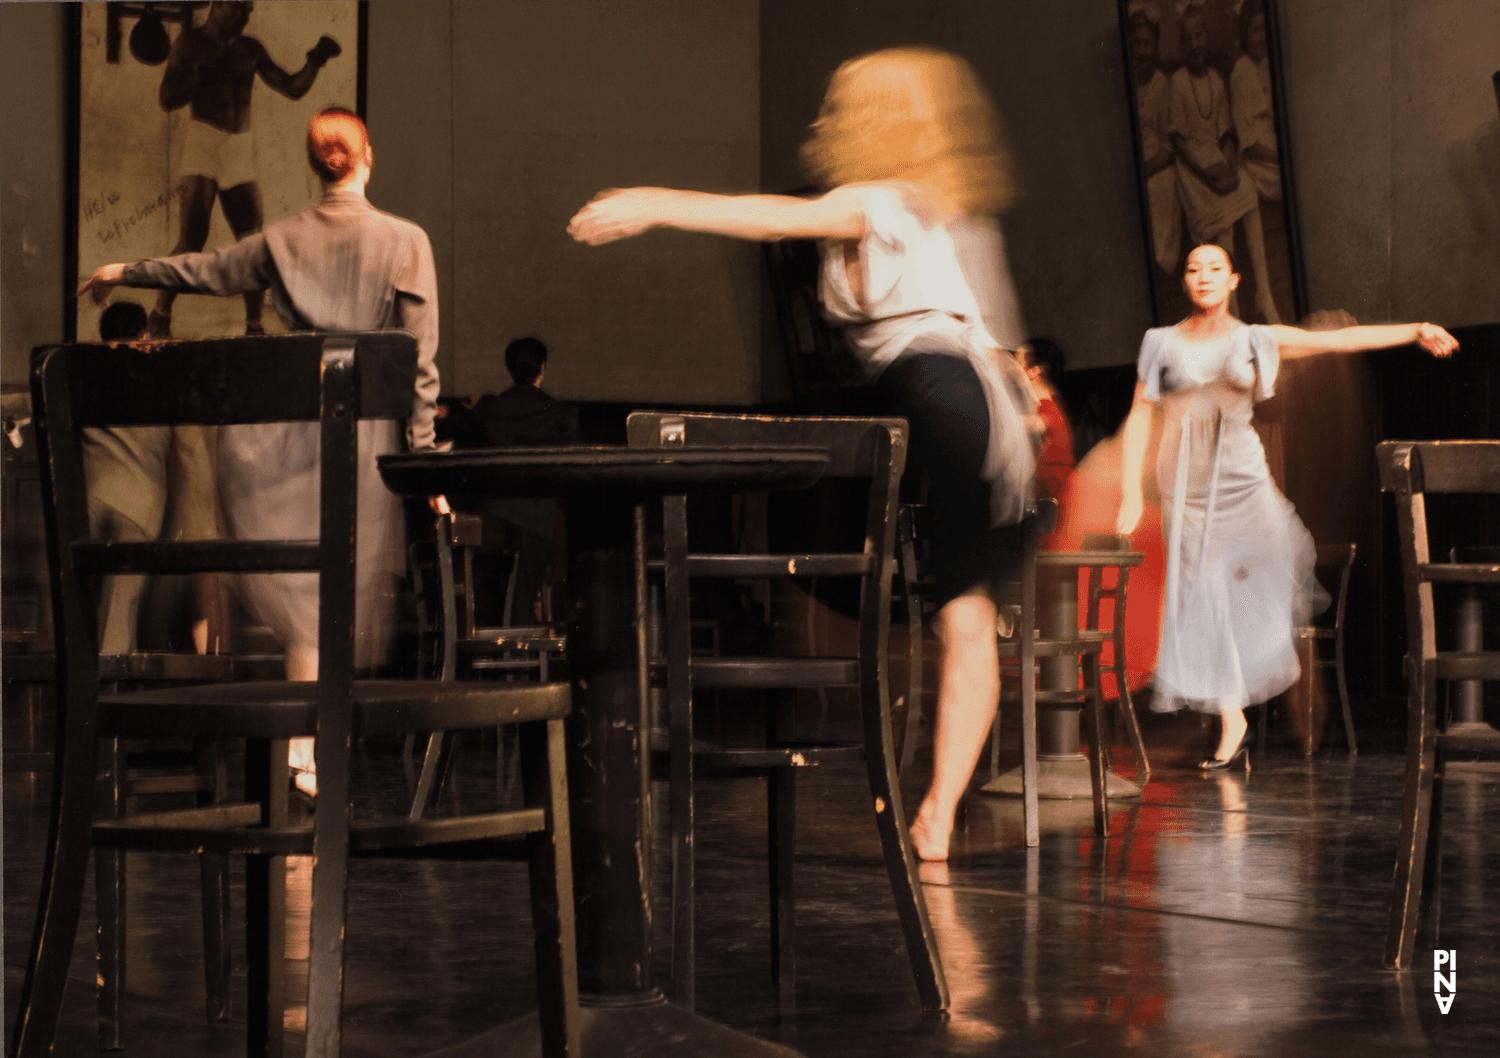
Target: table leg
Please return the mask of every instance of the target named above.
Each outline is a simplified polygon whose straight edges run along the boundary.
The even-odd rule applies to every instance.
[[[642,745],[649,732],[647,705],[638,681],[637,600],[633,561],[634,519],[631,503],[592,497],[568,506],[568,662],[572,689],[572,712],[567,722],[569,803],[572,833],[583,1053],[589,1058],[738,1058],[798,1058],[795,1051],[730,1030],[669,1002],[653,981],[649,756]],[[534,1013],[441,1054],[445,1057],[540,1055],[540,1034]]]

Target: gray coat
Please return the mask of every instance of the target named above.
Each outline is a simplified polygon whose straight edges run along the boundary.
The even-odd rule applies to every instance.
[[[129,286],[170,289],[187,293],[230,295],[268,288],[280,319],[292,330],[406,329],[417,335],[419,355],[413,410],[407,426],[407,443],[414,451],[432,447],[439,381],[435,360],[438,341],[438,309],[435,271],[429,240],[417,225],[373,208],[361,194],[335,191],[321,202],[213,254],[199,253],[139,262],[126,268],[123,280]],[[318,535],[318,452],[316,423],[227,426],[220,431],[218,462],[220,504],[230,536],[242,539],[309,538]],[[404,566],[399,502],[379,481],[374,458],[397,447],[390,423],[360,423],[358,666],[379,663],[389,646],[396,583]],[[258,574],[240,578],[239,588],[252,614],[271,629],[283,647],[317,645],[317,580],[314,574]]]

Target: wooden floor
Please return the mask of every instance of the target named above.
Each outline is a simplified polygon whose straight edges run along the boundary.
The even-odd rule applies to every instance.
[[[1430,951],[1409,974],[1387,973],[1380,965],[1400,797],[1399,745],[1368,751],[1351,762],[1336,748],[1305,760],[1288,745],[1273,745],[1250,773],[1206,778],[1192,766],[1201,753],[1196,717],[1155,718],[1146,728],[1157,770],[1141,802],[1115,804],[1109,840],[1093,839],[1087,802],[1043,803],[1041,848],[1023,848],[1019,803],[975,794],[968,800],[952,863],[925,867],[926,895],[953,995],[947,1016],[923,1014],[918,1005],[885,881],[861,768],[804,772],[798,872],[800,946],[795,1008],[779,1004],[769,978],[762,786],[753,780],[704,779],[699,804],[699,1012],[811,1056],[1044,1055],[1313,1055],[1500,1054],[1500,844],[1500,774],[1457,773],[1448,787],[1441,946],[1458,952],[1457,998],[1446,1016],[1436,1007]],[[346,1037],[350,1055],[412,1056],[455,1044],[527,1011],[533,996],[523,867],[509,864],[357,864],[351,895]],[[243,1054],[243,1021],[211,1025],[204,1020],[196,865],[186,857],[134,855],[129,863],[129,1055],[144,1058]],[[8,1032],[34,912],[50,776],[13,751],[4,773],[5,990]],[[78,942],[57,1055],[95,1055],[91,895]],[[455,796],[482,797],[496,784],[494,749],[471,740],[462,753]],[[395,746],[371,745],[361,759],[361,781],[396,788],[404,781]],[[666,986],[666,904],[657,913],[659,980]],[[290,898],[305,907],[308,873],[294,870]],[[913,775],[907,804],[914,805],[922,775]],[[655,873],[666,881],[663,849]]]

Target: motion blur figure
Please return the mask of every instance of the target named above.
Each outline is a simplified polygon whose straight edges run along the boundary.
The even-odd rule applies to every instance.
[[[940,656],[933,780],[911,827],[912,847],[925,860],[947,859],[954,816],[997,708],[999,685],[993,581],[1019,559],[1017,530],[1034,484],[1034,393],[1013,357],[997,351],[1016,348],[1024,334],[996,217],[1015,198],[1016,190],[996,111],[966,60],[933,48],[913,47],[879,51],[847,61],[836,70],[802,152],[804,167],[829,192],[810,200],[774,195],[722,196],[648,187],[604,192],[573,217],[569,231],[580,241],[596,245],[666,227],[760,240],[821,239],[823,257],[820,292],[826,314],[846,327],[860,362],[891,408],[910,422],[912,456],[929,474],[934,528],[933,561]]]
[[[417,336],[419,354],[413,408],[406,439],[412,451],[433,448],[437,375],[438,311],[435,271],[429,240],[418,225],[372,208],[364,194],[374,160],[364,123],[350,111],[330,107],[311,119],[307,142],[309,161],[324,185],[322,202],[213,254],[197,253],[99,268],[79,289],[101,302],[114,284],[224,296],[271,289],[273,305],[289,329],[323,331],[406,329]],[[229,425],[219,430],[218,493],[229,535],[239,539],[315,539],[319,516],[318,423]],[[385,659],[393,629],[395,588],[404,571],[399,500],[379,480],[375,457],[398,448],[394,424],[374,421],[359,423],[356,666],[369,669]],[[316,573],[246,574],[236,581],[251,615],[271,629],[285,651],[288,680],[316,680],[318,672],[318,583]],[[299,790],[314,793],[312,739],[294,740],[292,755]]]
[[[1317,332],[1283,325],[1246,325],[1229,314],[1229,298],[1240,282],[1229,253],[1219,245],[1200,245],[1188,255],[1183,283],[1194,310],[1178,325],[1148,330],[1141,346],[1135,399],[1123,429],[1122,500],[1115,529],[1129,534],[1143,514],[1145,458],[1154,407],[1159,406],[1164,416],[1155,468],[1168,555],[1160,643],[1152,700],[1155,711],[1173,711],[1186,706],[1223,716],[1218,750],[1199,767],[1217,771],[1247,760],[1245,706],[1277,696],[1299,678],[1295,632],[1306,620],[1315,554],[1314,543],[1293,508],[1272,482],[1263,447],[1251,423],[1253,402],[1272,397],[1280,361],[1328,353],[1349,353],[1414,343],[1436,356],[1449,356],[1458,344],[1444,329],[1427,323],[1348,327]]]

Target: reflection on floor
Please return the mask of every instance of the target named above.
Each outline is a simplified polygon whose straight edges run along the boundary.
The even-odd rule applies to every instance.
[[[1044,802],[1042,847],[1024,849],[1018,802],[971,796],[951,864],[925,867],[926,893],[953,994],[948,1016],[920,1012],[884,879],[861,769],[808,771],[801,806],[796,1009],[779,1005],[771,983],[763,853],[763,792],[754,781],[707,779],[699,788],[699,1011],[712,1018],[814,1056],[915,1057],[948,1054],[1351,1055],[1500,1053],[1500,986],[1497,873],[1500,776],[1472,772],[1449,783],[1440,944],[1458,952],[1457,998],[1444,1016],[1433,999],[1430,952],[1406,975],[1379,967],[1403,770],[1399,752],[1366,752],[1351,763],[1336,749],[1307,760],[1284,749],[1256,762],[1253,773],[1206,778],[1195,770],[1194,722],[1175,718],[1148,730],[1157,770],[1142,802],[1115,804],[1109,841],[1093,839],[1087,802]],[[361,864],[351,891],[346,1024],[348,1054],[416,1055],[464,1039],[525,1011],[533,1000],[524,867],[505,864]],[[212,1026],[203,1019],[197,867],[185,857],[133,855],[130,862],[129,1056],[243,1054],[243,1020]],[[50,774],[7,769],[4,778],[6,1007],[13,1012],[33,914]],[[95,1055],[90,887],[57,1054]],[[475,797],[495,788],[494,749],[472,739],[460,759],[458,796]],[[395,748],[376,745],[361,757],[363,780],[402,783]],[[666,915],[658,912],[659,980],[666,982]],[[290,898],[305,906],[309,872],[294,870]],[[665,854],[655,860],[659,882],[666,879]],[[243,990],[243,944],[235,952]]]

